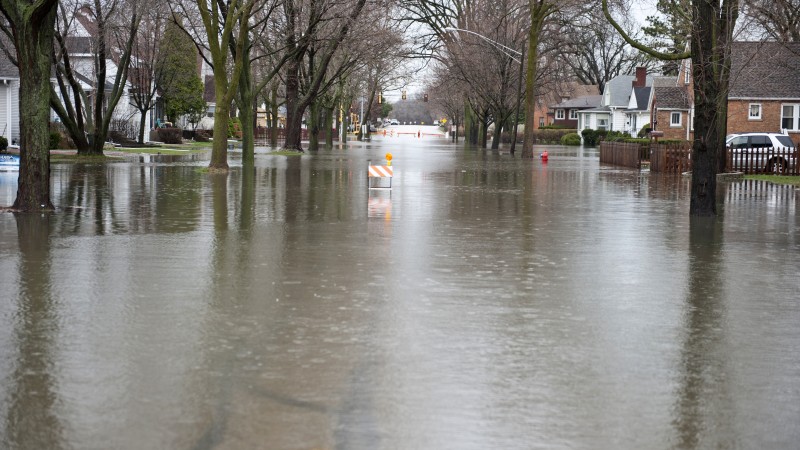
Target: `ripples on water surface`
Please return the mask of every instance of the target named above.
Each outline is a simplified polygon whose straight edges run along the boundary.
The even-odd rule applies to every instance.
[[[259,155],[254,173],[235,167],[228,176],[201,173],[204,162],[172,163],[145,161],[104,166],[53,165],[53,198],[60,212],[46,217],[0,214],[0,448],[236,449],[243,448],[456,448],[793,448],[800,439],[800,375],[798,197],[795,189],[751,181],[721,185],[722,219],[712,224],[688,222],[688,182],[599,165],[595,152],[551,149],[548,165],[428,141],[390,140],[299,157]],[[366,190],[366,161],[381,162],[387,150],[394,154],[393,190]],[[13,203],[16,179],[0,178],[0,201]]]

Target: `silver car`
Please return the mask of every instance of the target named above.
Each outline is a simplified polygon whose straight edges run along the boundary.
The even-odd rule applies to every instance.
[[[730,151],[730,165],[729,169],[750,172],[760,172],[783,173],[795,167],[797,158],[797,147],[787,134],[775,133],[742,133],[727,135],[726,140],[726,146]]]

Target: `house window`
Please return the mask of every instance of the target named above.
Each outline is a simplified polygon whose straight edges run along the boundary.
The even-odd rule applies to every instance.
[[[207,110],[207,117],[212,118],[214,118],[215,112],[215,106],[211,105],[213,106],[209,106]]]
[[[684,84],[686,85],[690,84],[691,76],[691,66],[689,62],[688,61],[684,63]]]
[[[577,120],[578,118],[578,110],[574,109],[573,108],[570,112],[569,116],[570,120]]]
[[[608,128],[608,119],[606,118],[598,118],[597,121],[597,129],[600,130],[607,130]]]
[[[781,128],[783,129],[796,131],[800,130],[800,104],[783,104],[782,107]]]
[[[539,128],[541,128],[545,126],[545,119],[544,117],[540,117],[539,120]]]
[[[556,120],[563,120],[565,116],[564,110],[562,109],[557,109],[556,112]]]
[[[761,120],[761,115],[762,111],[761,104],[759,103],[752,103],[749,106],[748,120]]]
[[[673,127],[680,127],[681,125],[681,113],[679,112],[672,112],[670,115],[670,126]]]

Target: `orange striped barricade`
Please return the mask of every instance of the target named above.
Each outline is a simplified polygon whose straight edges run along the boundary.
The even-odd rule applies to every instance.
[[[371,189],[376,189],[385,188],[391,189],[391,185],[393,174],[393,168],[389,165],[372,165],[370,161],[368,168],[368,187]],[[388,180],[388,186],[384,185],[387,184],[385,180]]]

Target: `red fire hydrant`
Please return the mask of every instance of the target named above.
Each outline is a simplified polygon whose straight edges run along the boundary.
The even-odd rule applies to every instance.
[[[548,154],[547,150],[544,150],[543,153],[541,153],[540,157],[543,163],[548,161]]]

